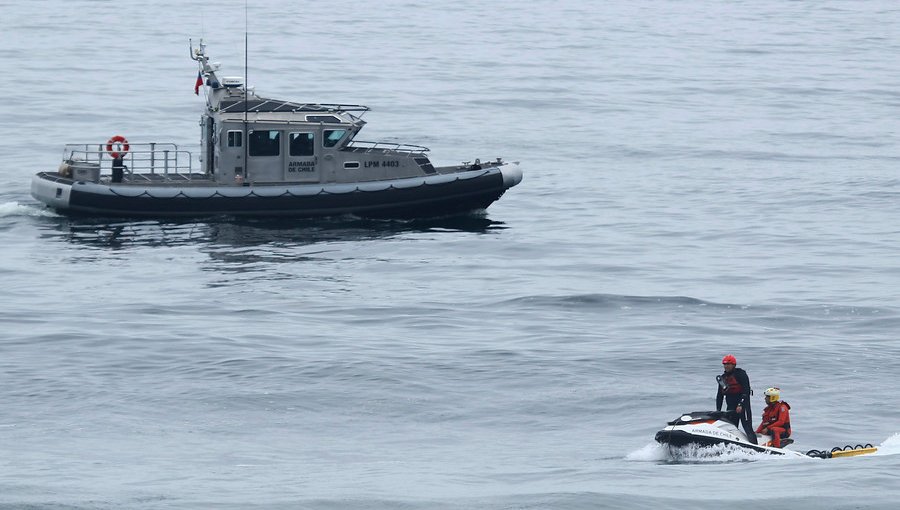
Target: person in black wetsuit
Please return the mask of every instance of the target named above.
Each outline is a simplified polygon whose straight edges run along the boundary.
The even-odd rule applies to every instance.
[[[719,384],[716,400],[716,410],[720,411],[724,400],[726,404],[726,410],[736,412],[743,427],[749,441],[757,445],[757,439],[752,423],[750,400],[751,389],[748,375],[744,370],[736,367],[736,358],[731,354],[724,356],[723,361],[724,374],[716,377]]]

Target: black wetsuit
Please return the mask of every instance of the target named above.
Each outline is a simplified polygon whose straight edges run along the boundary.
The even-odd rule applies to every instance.
[[[742,412],[739,416],[739,421],[742,424],[749,441],[755,445],[757,442],[756,436],[752,423],[752,418],[750,402],[751,389],[750,384],[749,377],[743,369],[735,367],[730,373],[726,372],[717,378],[721,380],[726,385],[724,390],[720,384],[718,390],[716,400],[716,409],[721,410],[724,398],[728,411],[734,411],[738,406],[742,406]]]

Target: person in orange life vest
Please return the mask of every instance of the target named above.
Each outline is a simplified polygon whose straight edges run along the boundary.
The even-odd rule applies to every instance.
[[[772,446],[780,448],[782,443],[782,439],[788,438],[791,434],[790,416],[789,413],[790,405],[780,400],[780,389],[776,387],[770,387],[765,392],[765,401],[767,405],[763,413],[762,421],[756,431],[757,433],[770,434],[772,438]]]
[[[750,403],[751,388],[749,378],[744,370],[736,367],[736,358],[730,354],[722,358],[724,373],[716,377],[719,384],[716,400],[716,410],[721,411],[723,399],[727,405],[726,410],[736,412],[750,443],[757,444],[756,435],[752,426],[752,417]]]

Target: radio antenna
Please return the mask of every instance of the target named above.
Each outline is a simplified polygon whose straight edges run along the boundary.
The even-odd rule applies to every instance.
[[[248,0],[245,0],[245,62],[244,85],[244,127],[245,139],[243,144],[244,148],[244,165],[243,180],[246,182],[249,176],[248,146],[250,142],[250,134],[248,128],[248,100],[249,102],[248,91],[249,84],[248,75]]]
[[[245,79],[245,100],[246,100],[248,84],[249,84],[248,75],[248,0],[245,0]]]

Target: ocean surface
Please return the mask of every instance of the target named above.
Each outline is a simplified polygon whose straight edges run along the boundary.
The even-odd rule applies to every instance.
[[[900,499],[900,132],[900,4],[894,1],[477,1],[249,2],[244,1],[0,1],[0,276],[0,509],[543,509],[896,508]],[[360,139],[426,145],[438,164],[500,157],[521,163],[526,178],[484,213],[423,221],[202,219],[182,221],[65,218],[42,208],[28,193],[32,174],[58,168],[64,143],[101,143],[118,133],[135,142],[174,142],[197,151],[203,98],[192,94],[197,65],[189,58],[189,40],[203,38],[226,76],[244,74],[244,32],[249,33],[248,80],[261,96],[371,106]],[[754,383],[754,419],[761,417],[763,388],[779,385],[790,404],[797,451],[872,442],[878,455],[825,460],[700,451],[676,459],[652,440],[657,429],[686,411],[714,408],[715,377],[730,352]]]

